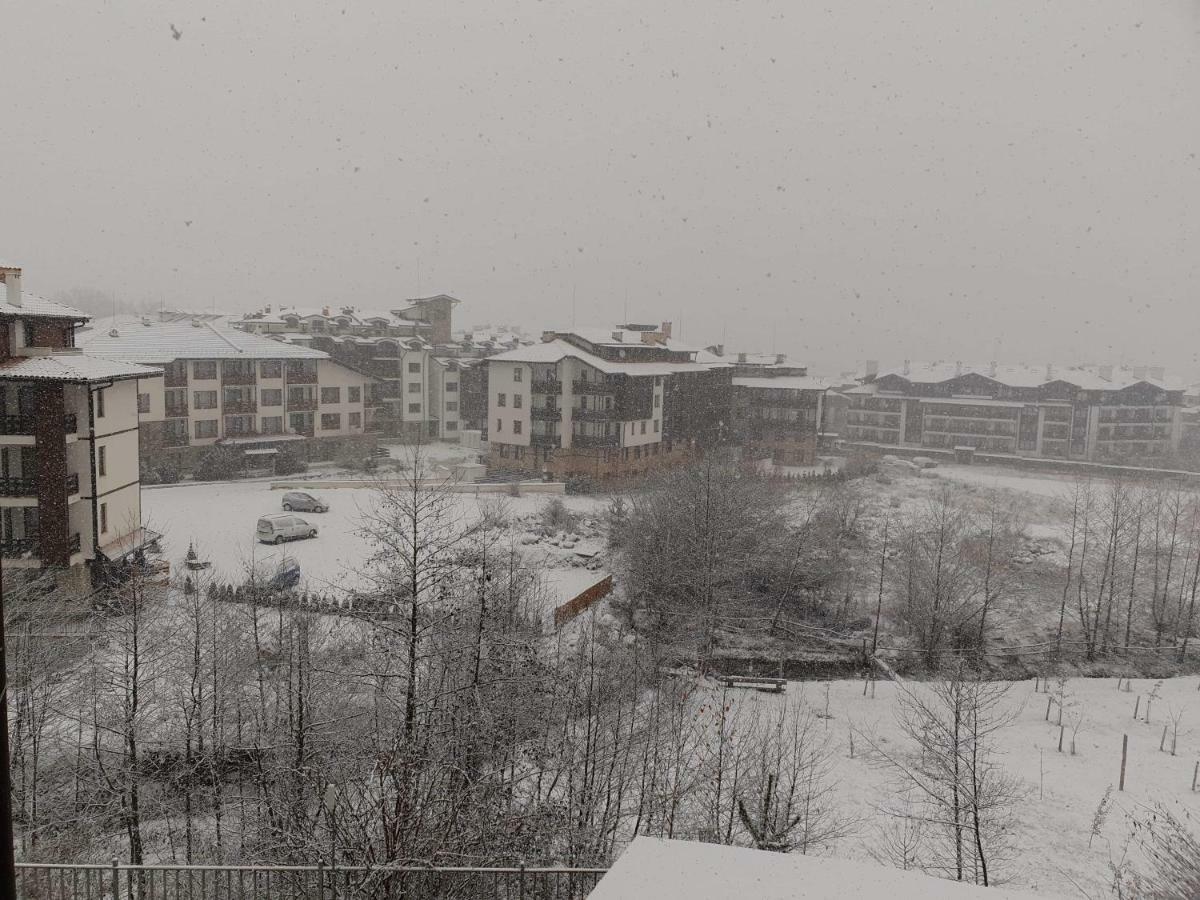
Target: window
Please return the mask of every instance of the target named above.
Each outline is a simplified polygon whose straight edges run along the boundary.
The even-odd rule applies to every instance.
[[[353,403],[360,403],[362,399],[361,395],[362,391],[361,387],[355,386],[348,387],[348,402]]]
[[[321,416],[321,426],[322,430],[339,430],[341,427],[341,415],[334,413],[323,413]]]
[[[198,361],[193,363],[193,377],[199,380],[211,380],[217,378],[217,366],[216,361]]]
[[[408,362],[408,372],[412,374],[419,374],[421,371],[421,362]]]
[[[264,407],[275,407],[282,406],[283,398],[282,389],[262,389],[260,392],[260,405]]]
[[[522,374],[523,370],[520,366],[514,368],[513,373],[513,381],[517,383],[522,382],[523,378]]]
[[[502,420],[498,419],[496,421],[496,432],[498,433],[502,431]]]
[[[522,434],[522,430],[523,424],[520,420],[513,421],[513,432],[516,436]]]
[[[421,384],[418,382],[412,382],[407,385],[407,392],[411,394],[417,393],[421,393]]]
[[[108,522],[107,503],[101,503],[99,509],[100,527],[101,533],[107,533],[108,529]]]
[[[656,393],[654,396],[654,408],[659,408],[661,405],[661,395]]]
[[[421,403],[409,403],[408,406],[408,412],[411,414],[420,414],[421,410]]]
[[[195,434],[196,438],[215,438],[218,434],[218,423],[214,418],[209,420],[200,420],[195,422]]]
[[[348,422],[349,427],[354,428],[359,428],[362,424],[362,413],[359,412],[349,413]]]
[[[653,423],[653,429],[655,433],[660,433],[660,421],[656,419]]]
[[[323,404],[335,404],[340,403],[340,387],[322,387],[320,391],[320,402]]]
[[[457,421],[449,421],[445,423],[445,431],[458,431],[458,425]]]
[[[281,378],[283,373],[281,360],[266,360],[261,363],[261,377],[265,379],[276,379]]]
[[[193,394],[193,407],[196,409],[217,409],[218,397],[217,391],[213,390],[211,391],[195,391]]]
[[[98,475],[102,477],[106,476],[106,468],[107,446],[101,446],[98,449],[97,468]]]
[[[448,393],[457,393],[459,389],[459,382],[446,382],[445,387],[445,391]]]
[[[145,393],[138,393],[138,412],[141,414],[150,413],[150,395]]]
[[[458,401],[447,401],[445,404],[445,408],[447,412],[458,412]]]
[[[105,389],[99,389],[95,395],[95,414],[96,418],[104,418],[105,414]]]
[[[283,421],[282,416],[266,416],[261,418],[261,432],[264,434],[281,434],[283,430]]]
[[[523,396],[520,394],[513,394],[513,408],[518,409],[522,408],[523,402]]]
[[[640,434],[645,435],[647,431],[646,422],[642,421],[640,424]]]
[[[497,396],[497,404],[499,407],[503,407],[507,406],[507,395],[504,393],[499,393]]]

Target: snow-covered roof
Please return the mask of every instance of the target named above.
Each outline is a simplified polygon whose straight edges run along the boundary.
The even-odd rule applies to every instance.
[[[85,321],[90,318],[89,314],[73,307],[48,300],[40,296],[23,290],[21,294],[22,306],[14,306],[7,302],[6,293],[0,288],[0,316],[37,317],[60,318]]]
[[[637,837],[589,895],[589,900],[726,900],[733,897],[761,900],[1035,900],[1049,897],[995,886],[983,887],[929,876],[914,870],[904,871],[864,861],[852,861],[794,853],[780,853],[707,843]]]
[[[108,320],[109,327],[98,326],[77,332],[76,342],[90,354],[107,358],[147,364],[166,364],[178,359],[325,359],[329,356],[322,351],[211,323],[160,323],[129,317],[113,325],[113,320]]]
[[[690,362],[627,362],[606,360],[585,351],[561,339],[543,342],[515,348],[488,358],[487,362],[514,362],[534,364],[553,364],[569,357],[577,359],[607,374],[624,374],[634,376],[656,376],[708,371],[712,366]]]
[[[810,390],[826,390],[834,385],[827,379],[815,376],[784,376],[774,377],[762,376],[760,377],[734,377],[732,381],[735,386],[765,389]]]
[[[43,356],[12,358],[0,364],[0,379],[64,381],[78,383],[87,383],[136,378],[162,377],[162,369],[120,362],[79,352],[62,352]]]
[[[925,384],[938,383],[973,374],[1016,388],[1032,388],[1058,381],[1067,382],[1085,390],[1121,390],[1139,383],[1147,383],[1165,390],[1182,390],[1184,386],[1174,379],[1164,377],[1154,378],[1145,368],[1066,365],[994,365],[990,363],[982,365],[943,361],[910,363],[903,367],[881,369],[875,377],[879,378],[890,375],[915,383]]]

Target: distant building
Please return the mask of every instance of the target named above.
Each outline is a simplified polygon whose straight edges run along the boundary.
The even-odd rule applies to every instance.
[[[499,354],[487,359],[489,465],[494,468],[546,472],[558,477],[577,475],[603,477],[639,474],[683,461],[696,451],[728,441],[731,370],[725,365],[696,362],[696,351],[671,347],[669,322],[660,328],[626,326],[608,331],[588,330],[544,333],[542,342]]]
[[[1079,367],[971,366],[960,363],[906,364],[900,368],[866,374],[860,385],[842,392],[849,398],[844,440],[885,446],[952,450],[966,445],[984,453],[1108,462],[1163,462],[1173,455],[1179,446],[1184,389],[1167,381],[1163,369],[1102,366]]]
[[[138,458],[139,384],[161,384],[161,371],[84,353],[75,348],[76,329],[88,321],[86,313],[22,292],[20,267],[0,264],[0,282],[5,292],[0,300],[0,549],[5,569],[55,569],[68,571],[84,587],[89,566],[96,573],[110,563],[118,563],[155,538],[142,528]]]
[[[214,443],[238,448],[279,448],[296,441],[319,454],[367,434],[375,380],[338,362],[321,350],[275,340],[209,322],[155,322],[148,318],[115,320],[108,329],[99,328],[80,334],[80,341],[90,354],[106,359],[154,366],[161,375],[138,385],[143,455],[160,458],[172,454],[185,466]]]

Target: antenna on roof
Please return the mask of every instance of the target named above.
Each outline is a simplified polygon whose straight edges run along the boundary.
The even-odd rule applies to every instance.
[[[571,324],[573,330],[576,326],[576,285],[573,283],[572,292],[572,320]]]

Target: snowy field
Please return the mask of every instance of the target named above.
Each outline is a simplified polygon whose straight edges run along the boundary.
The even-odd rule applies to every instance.
[[[253,565],[270,572],[285,556],[298,560],[303,574],[301,590],[333,593],[363,585],[363,564],[373,549],[360,532],[365,514],[371,511],[375,497],[372,488],[311,489],[331,507],[328,513],[295,513],[320,529],[316,539],[293,541],[277,546],[258,543],[254,533],[259,516],[281,513],[283,490],[271,490],[269,482],[233,482],[144,488],[141,496],[146,526],[163,534],[163,555],[171,562],[173,572],[179,572],[190,542],[200,558],[213,561],[213,575],[220,580],[240,581]],[[526,564],[536,567],[543,576],[550,599],[565,603],[605,574],[569,565],[571,553],[540,545],[522,550]],[[552,497],[541,493],[512,498],[503,494],[474,495],[465,493],[456,495],[458,512],[464,524],[476,519],[484,504],[502,504],[512,519],[536,515]],[[601,498],[561,496],[566,508],[583,516],[599,516],[607,502]]]
[[[1197,677],[1186,677],[1163,682],[1148,723],[1144,722],[1147,697],[1156,682],[1136,679],[1130,692],[1116,690],[1116,679],[1077,679],[1067,682],[1064,751],[1058,752],[1057,708],[1046,722],[1047,693],[1035,693],[1032,680],[1013,684],[1006,701],[1018,712],[1015,722],[1000,732],[998,742],[1004,768],[1022,781],[1027,797],[1016,806],[1015,836],[1019,854],[1000,871],[1016,887],[1063,897],[1108,896],[1109,862],[1119,863],[1129,828],[1128,813],[1145,813],[1154,801],[1161,801],[1182,818],[1200,817],[1200,793],[1190,791],[1194,769],[1200,754],[1200,695]],[[831,855],[852,859],[869,859],[869,847],[878,845],[877,826],[883,819],[873,806],[886,800],[890,776],[868,757],[864,733],[892,753],[908,746],[895,721],[897,684],[878,681],[874,699],[863,696],[863,682],[829,682],[831,720],[821,720],[836,761],[837,794],[844,812],[863,820],[853,835],[834,847]],[[825,709],[825,683],[790,683],[786,702],[807,703],[819,712]],[[1088,846],[1093,815],[1109,784],[1115,801],[1100,835]],[[782,702],[779,696],[732,690],[726,696],[736,705],[771,705]],[[1162,731],[1173,713],[1181,716],[1175,756],[1168,735],[1165,752],[1158,752]],[[1122,737],[1129,734],[1129,752],[1125,793],[1117,793]],[[1076,755],[1070,755],[1071,728],[1079,715],[1083,717],[1076,739]],[[850,730],[857,730],[854,758],[850,750]],[[1140,695],[1140,719],[1135,721],[1131,713]]]

